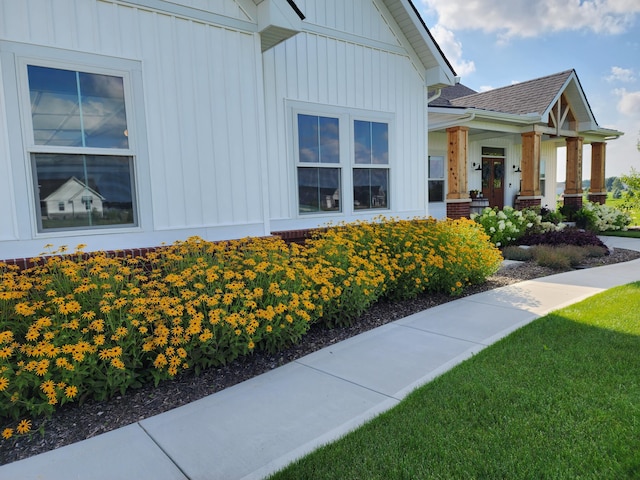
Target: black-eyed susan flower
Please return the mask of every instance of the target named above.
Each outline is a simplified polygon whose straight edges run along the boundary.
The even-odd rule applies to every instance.
[[[24,434],[28,433],[31,429],[32,424],[31,420],[26,419],[22,419],[19,423],[16,428],[16,431],[20,434]]]

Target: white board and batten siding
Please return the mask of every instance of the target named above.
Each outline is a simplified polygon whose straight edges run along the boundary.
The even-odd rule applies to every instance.
[[[302,32],[262,53],[258,24],[258,6],[251,0],[0,0],[0,219],[0,259],[39,255],[45,244],[66,245],[88,244],[87,250],[151,247],[197,235],[210,240],[236,238],[384,214],[408,217],[427,214],[426,181],[427,124],[424,68],[382,0],[295,0],[305,15]],[[38,233],[30,159],[24,141],[20,117],[28,117],[28,90],[25,85],[26,63],[20,57],[46,60],[81,71],[84,64],[93,69],[117,70],[121,64],[127,97],[127,127],[133,151],[138,221],[137,227]],[[358,213],[346,211],[337,214],[301,216],[297,210],[292,107],[320,105],[367,118],[381,115],[389,121],[390,145],[390,209]]]
[[[136,138],[130,134],[131,142],[141,139],[135,160],[140,228],[71,234],[37,234],[32,217],[25,228],[25,215],[33,216],[33,199],[28,197],[29,208],[18,205],[11,180],[17,176],[25,184],[15,187],[28,194],[30,179],[27,154],[16,160],[14,151],[10,156],[6,128],[0,128],[0,151],[3,158],[13,158],[12,162],[0,161],[0,209],[3,220],[0,227],[0,257],[35,255],[48,243],[69,245],[71,249],[78,243],[89,244],[88,249],[109,249],[153,246],[196,235],[214,239],[268,234],[262,179],[264,166],[263,95],[259,37],[251,17],[253,2],[240,2],[250,7],[245,9],[233,0],[144,1],[149,7],[137,7],[128,3],[97,0],[0,0],[0,41],[55,48],[73,59],[75,51],[90,54],[97,65],[104,58],[120,58],[139,63],[144,98],[134,98],[136,108],[129,108],[133,114],[145,120],[137,123]],[[0,126],[6,121],[6,111],[1,111]],[[221,19],[230,24],[222,26],[211,23]],[[247,30],[231,28],[236,23]]]
[[[269,198],[272,230],[282,230],[311,227],[331,221],[350,220],[383,214],[410,217],[426,214],[426,93],[424,76],[406,48],[406,40],[381,1],[355,0],[348,2],[329,0],[322,2],[301,0],[296,2],[305,14],[305,31],[276,46],[264,54],[264,74],[267,123],[267,145],[269,160]],[[321,215],[298,215],[296,209],[295,155],[293,134],[294,110],[301,109],[313,112],[315,107],[330,116],[333,108],[336,114],[347,111],[365,118],[369,115],[388,114],[390,145],[390,210],[372,210],[367,213],[343,211],[340,217]]]

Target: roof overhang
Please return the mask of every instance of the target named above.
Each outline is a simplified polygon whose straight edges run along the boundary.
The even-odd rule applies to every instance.
[[[548,127],[544,117],[538,114],[512,114],[472,108],[446,107],[428,107],[429,120],[428,125],[428,132],[442,131],[454,126],[466,126],[475,133],[481,132],[494,132],[498,134],[519,134],[534,130],[546,135],[552,136],[573,137],[579,136],[584,138],[585,143],[599,142],[613,140],[621,136],[624,133],[613,129],[602,128],[589,123],[578,131],[561,131]]]
[[[302,29],[302,22],[304,15],[292,0],[253,0],[257,5],[258,31],[260,34],[262,52],[267,50],[299,33]]]
[[[458,80],[456,73],[431,34],[415,6],[411,0],[383,0],[383,1],[401,29],[407,40],[419,58],[425,70],[425,80],[427,88],[443,88],[447,86],[455,85]]]

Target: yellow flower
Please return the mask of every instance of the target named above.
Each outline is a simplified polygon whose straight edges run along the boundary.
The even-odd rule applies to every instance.
[[[49,361],[45,359],[44,359],[39,362],[38,363],[35,369],[35,373],[39,376],[43,376],[47,373],[49,365]]]
[[[24,434],[28,433],[31,429],[32,424],[31,420],[30,420],[25,419],[21,420],[16,428],[17,432],[20,434]]]
[[[7,387],[9,384],[9,380],[5,377],[0,377],[0,391],[4,391]]]
[[[71,386],[73,385],[66,387],[65,392],[65,396],[70,399],[76,397],[76,396],[78,392],[78,388],[75,386]]]
[[[11,428],[5,428],[2,432],[2,437],[5,439],[10,439],[13,435],[13,429]]]

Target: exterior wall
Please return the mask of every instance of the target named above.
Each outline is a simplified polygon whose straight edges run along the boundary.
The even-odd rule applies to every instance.
[[[268,181],[270,188],[269,200],[272,230],[307,228],[333,221],[367,218],[381,214],[406,217],[426,214],[426,97],[425,80],[410,55],[399,46],[403,41],[395,32],[399,31],[381,2],[364,0],[345,2],[337,0],[313,1],[307,0],[296,2],[306,14],[305,27],[308,31],[297,35],[266,52],[264,56],[264,74],[267,122],[267,144],[269,163]],[[390,210],[370,210],[365,213],[346,210],[339,214],[299,215],[297,211],[297,190],[293,130],[292,105],[338,111],[352,111],[364,115],[388,114],[392,120],[390,126]]]
[[[136,185],[140,218],[140,227],[56,234],[36,234],[29,157],[20,145],[10,144],[8,128],[17,123],[15,108],[6,105],[16,100],[5,96],[13,75],[0,71],[0,159],[0,176],[0,258],[7,258],[39,254],[47,243],[73,245],[86,243],[88,250],[152,246],[196,235],[212,239],[262,235],[269,232],[262,185],[264,149],[262,69],[259,37],[250,15],[256,11],[253,2],[226,0],[185,0],[181,2],[147,1],[160,9],[135,8],[108,1],[94,0],[0,0],[0,41],[15,42],[36,47],[50,47],[71,59],[80,57],[73,52],[82,52],[98,65],[119,58],[137,64],[141,88],[134,93],[132,111],[140,128],[132,132],[131,141],[136,141]],[[6,53],[1,68],[12,65],[13,59]],[[219,20],[227,22],[224,26],[214,24]],[[47,49],[42,49],[41,56],[46,59]]]

